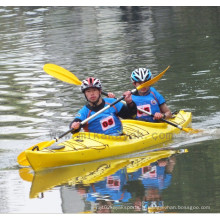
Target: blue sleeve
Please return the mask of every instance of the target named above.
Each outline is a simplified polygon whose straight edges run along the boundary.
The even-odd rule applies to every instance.
[[[115,104],[116,107],[118,112],[120,112],[121,108],[122,110],[123,104],[122,102],[117,102],[119,103]]]
[[[161,105],[165,103],[166,101],[162,95],[153,87],[151,87],[151,90],[155,95],[159,103],[157,104]]]
[[[75,114],[75,119],[80,119],[82,121],[86,119],[88,114],[88,110],[86,106],[84,106],[81,110],[80,109],[76,115]]]

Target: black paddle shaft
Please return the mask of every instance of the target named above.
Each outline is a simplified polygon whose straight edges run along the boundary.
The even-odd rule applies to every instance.
[[[67,131],[61,135],[57,138],[55,138],[57,141],[69,133],[75,130],[72,128],[71,129]]]

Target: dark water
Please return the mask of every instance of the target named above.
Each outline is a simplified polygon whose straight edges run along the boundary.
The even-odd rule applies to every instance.
[[[219,151],[220,105],[219,99],[220,89],[220,7],[102,7],[0,7],[0,142],[0,213],[64,213],[95,212],[102,207],[106,208],[112,212],[148,212],[144,210],[134,210],[137,204],[144,201],[146,195],[152,195],[152,200],[158,202],[147,205],[162,207],[164,212],[187,213],[218,213],[220,209],[220,176]],[[72,72],[81,80],[89,76],[95,76],[101,79],[105,91],[112,91],[118,96],[128,89],[132,89],[130,74],[136,67],[147,67],[156,75],[169,65],[172,66],[162,79],[155,85],[156,89],[164,95],[171,110],[184,109],[193,113],[192,127],[206,130],[203,135],[192,135],[184,134],[173,142],[173,147],[187,147],[189,152],[182,154],[176,154],[164,161],[156,160],[153,164],[141,167],[135,172],[128,172],[128,161],[116,171],[103,179],[93,183],[99,190],[100,195],[96,201],[87,198],[92,195],[92,183],[71,183],[63,181],[45,191],[42,184],[43,198],[30,198],[31,185],[38,183],[41,176],[31,183],[32,179],[32,172],[23,176],[19,174],[20,170],[16,161],[18,154],[27,148],[39,142],[52,139],[55,134],[65,132],[73,116],[84,103],[84,98],[77,86],[64,83],[55,79],[44,73],[42,67],[47,63],[53,63],[63,67]],[[118,197],[103,199],[106,181],[117,175],[121,177],[120,182],[124,191],[116,190],[126,196],[127,200],[118,201]],[[168,176],[163,173],[163,177],[155,171],[163,161],[163,170],[171,160],[175,160],[172,169]],[[143,182],[150,180],[150,176],[144,176],[143,169],[149,174],[154,172],[154,190]],[[155,187],[163,178],[165,186]]]

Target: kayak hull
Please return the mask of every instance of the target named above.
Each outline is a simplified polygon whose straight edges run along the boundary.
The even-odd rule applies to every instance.
[[[56,167],[87,162],[130,153],[146,149],[155,149],[159,144],[168,142],[172,140],[174,134],[179,133],[181,130],[166,123],[153,123],[134,120],[122,120],[124,136],[114,136],[85,132],[80,132],[73,135],[72,138],[59,144],[56,150],[48,148],[39,151],[27,150],[25,151],[26,157],[35,172],[50,167]],[[181,110],[171,121],[183,127],[187,127],[191,122],[192,117],[191,113]]]

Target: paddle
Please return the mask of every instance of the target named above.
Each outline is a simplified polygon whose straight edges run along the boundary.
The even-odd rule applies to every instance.
[[[50,146],[69,133],[73,131],[74,131],[74,129],[70,129],[63,134],[57,138],[54,139],[54,140],[42,142],[35,145],[29,148],[28,149],[28,150],[32,150],[36,148],[39,150],[43,150],[42,149]],[[124,96],[121,97],[109,105],[108,105],[102,109],[86,119],[80,123],[81,125],[81,126],[88,122],[88,121],[92,119],[106,110],[119,102],[124,99]],[[151,80],[150,80],[139,86],[135,89],[134,89],[130,92],[134,93],[140,89],[144,87],[147,87],[153,84],[158,80],[159,80],[169,67],[161,73],[159,75]],[[17,158],[17,162],[21,165],[26,166],[30,165],[26,157],[25,152],[22,152]],[[64,78],[67,79],[69,78]],[[156,78],[156,81],[155,79]]]
[[[76,85],[81,85],[82,83],[74,74],[60,66],[53,64],[45,64],[43,68],[45,72],[54,77],[64,82]],[[147,87],[157,82],[165,73],[170,67],[169,65],[165,70],[152,79],[139,86],[135,89],[130,92],[135,93],[136,89],[139,90],[145,87]],[[108,96],[108,94],[102,91],[102,94]]]
[[[62,67],[59,66],[54,64],[45,64],[43,68],[45,72],[54,77],[58,79],[67,83],[78,85],[81,85],[82,83],[74,74],[67,70]],[[144,83],[136,88],[138,90],[143,89],[141,88],[147,87],[151,85],[158,81],[170,67],[169,65],[165,70],[152,79]],[[135,89],[132,91],[136,91]],[[148,84],[149,82],[149,85]]]
[[[81,85],[82,83],[75,75],[62,67],[59,66],[54,64],[45,64],[43,68],[45,72],[54,77],[58,79],[67,83],[78,85]]]
[[[180,129],[181,130],[182,130],[188,133],[193,133],[191,134],[196,133],[202,132],[201,131],[201,130],[190,128],[185,128],[172,122],[162,118],[159,120],[162,121],[171,125]],[[142,109],[137,109],[140,111],[144,113],[149,115],[150,116],[154,117],[154,115]]]
[[[192,133],[193,134],[201,132],[203,130],[190,128],[185,128],[172,122],[162,118],[159,120],[162,121],[175,127],[179,128],[179,129],[184,131],[188,133]],[[154,117],[154,115],[142,109],[138,108],[137,108],[139,111],[144,113],[152,117]],[[108,96],[108,93],[103,92],[101,93],[105,95]]]

